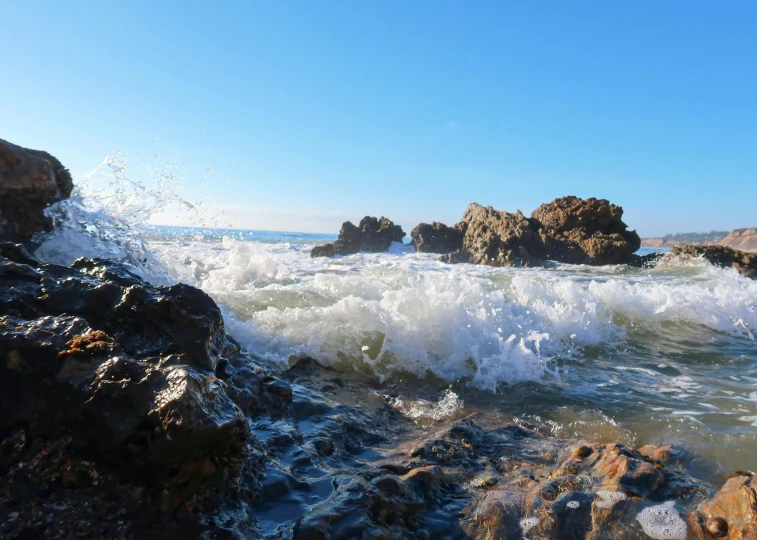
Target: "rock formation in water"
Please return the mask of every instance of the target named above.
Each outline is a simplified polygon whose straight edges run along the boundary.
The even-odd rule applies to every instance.
[[[462,246],[459,251],[447,254],[441,259],[447,262],[467,262],[497,266],[532,266],[546,260],[577,264],[601,265],[630,263],[635,261],[634,252],[640,248],[640,240],[636,231],[629,231],[622,219],[623,209],[606,200],[590,198],[585,200],[572,196],[568,196],[543,204],[528,219],[519,210],[514,214],[497,210],[474,203],[469,206],[462,219],[454,228],[463,232]]]
[[[431,224],[423,223],[416,226],[411,232],[412,244],[418,252],[447,254],[456,251],[462,248],[463,233],[458,229],[453,228],[439,222],[435,222]]]
[[[589,198],[585,200],[572,196],[557,199],[551,203],[542,205],[532,213],[532,217],[540,224],[539,232],[548,259],[567,263],[599,265],[627,263],[633,258],[633,254],[640,248],[640,238],[635,231],[629,231],[626,224],[622,221],[623,209],[604,199]]]
[[[748,252],[757,252],[757,227],[752,228],[736,229],[730,233],[718,243],[721,245],[737,250]]]
[[[336,242],[326,244],[314,247],[311,251],[311,257],[331,257],[335,255],[348,255],[363,252],[386,252],[393,242],[401,242],[405,235],[401,227],[385,217],[377,218],[366,215],[360,222],[358,227],[348,221],[343,224]]]
[[[632,447],[555,438],[537,425],[503,420],[499,412],[437,420],[425,426],[403,416],[380,383],[357,373],[338,373],[305,358],[277,377],[226,334],[220,309],[204,292],[186,285],[152,286],[115,261],[78,259],[71,267],[40,263],[19,244],[0,242],[0,538],[286,538],[311,539],[394,538],[516,539],[525,538],[718,538],[745,539],[757,537],[757,485],[752,473],[735,473],[718,492],[686,471],[691,459],[682,449],[659,446]],[[468,223],[488,223],[495,231],[469,235],[474,252],[512,262],[535,255],[544,226],[522,216],[474,206]],[[383,249],[400,234],[388,221],[363,220],[360,227],[345,227],[335,249]],[[593,234],[570,234],[564,240],[584,244]],[[532,254],[514,250],[533,241]],[[549,227],[561,235],[559,219]]]
[[[44,214],[44,210],[50,205],[63,199],[68,198],[73,188],[73,183],[69,173],[58,160],[46,152],[26,149],[0,139],[0,240],[27,241],[37,232],[49,230],[51,222]]]
[[[537,229],[538,225],[527,218],[519,211],[514,214],[472,203],[467,208],[461,220],[455,228],[462,232],[463,238],[461,250],[443,257],[445,262],[455,262],[457,258],[465,262],[498,266],[526,266],[537,264],[545,255]]]
[[[746,277],[754,279],[757,279],[757,253],[749,253],[718,245],[713,245],[705,246],[695,245],[691,246],[675,247],[672,251],[673,255],[685,255],[695,257],[701,257],[705,259],[715,266],[726,268],[733,267]]]

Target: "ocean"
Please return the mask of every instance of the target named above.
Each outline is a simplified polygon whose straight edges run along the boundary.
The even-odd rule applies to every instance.
[[[666,257],[653,269],[618,266],[593,267],[552,264],[545,268],[499,268],[441,263],[437,255],[415,253],[412,247],[397,243],[386,253],[312,259],[308,253],[314,245],[336,239],[334,235],[228,229],[132,226],[90,212],[72,217],[41,243],[36,255],[50,262],[71,263],[72,253],[120,258],[153,283],[185,282],[203,289],[223,308],[227,329],[248,351],[277,370],[284,370],[301,358],[310,357],[338,371],[356,372],[365,376],[366,392],[373,392],[376,380],[391,391],[393,403],[408,417],[423,423],[474,411],[496,411],[504,418],[535,422],[555,436],[642,446],[649,443],[681,445],[702,466],[697,475],[708,480],[736,470],[757,470],[757,341],[757,281],[746,279],[732,269],[715,268],[703,260]]]

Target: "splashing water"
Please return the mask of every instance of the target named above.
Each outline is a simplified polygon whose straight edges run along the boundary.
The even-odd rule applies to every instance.
[[[34,239],[40,244],[35,254],[41,259],[62,264],[69,264],[78,257],[119,259],[141,275],[169,279],[151,254],[144,235],[152,218],[173,207],[183,209],[192,225],[198,227],[218,227],[220,216],[210,216],[210,197],[191,202],[179,195],[186,180],[186,169],[178,160],[156,161],[144,166],[129,166],[127,158],[118,153],[105,158],[101,164],[77,183],[71,197],[48,208],[46,212],[56,226],[52,233],[40,234]]]
[[[557,265],[551,268],[510,269],[442,264],[433,254],[418,254],[403,246],[394,246],[391,252],[311,260],[308,249],[327,238],[293,233],[225,232],[199,228],[148,228],[144,225],[169,206],[186,208],[196,226],[218,226],[220,216],[209,217],[209,201],[189,202],[180,195],[186,173],[176,162],[157,163],[144,168],[127,167],[126,160],[118,156],[106,159],[76,190],[74,197],[49,209],[59,227],[50,235],[40,235],[37,256],[44,260],[67,264],[79,256],[117,258],[147,279],[157,283],[182,281],[202,288],[221,305],[228,329],[246,348],[275,367],[285,368],[307,355],[339,370],[359,370],[397,386],[404,410],[431,419],[459,409],[465,400],[466,410],[497,409],[522,418],[538,418],[557,435],[634,443],[680,443],[705,457],[726,464],[726,468],[755,469],[757,400],[750,398],[757,388],[757,282],[697,259],[667,257],[654,269]],[[442,394],[453,382],[454,392]]]

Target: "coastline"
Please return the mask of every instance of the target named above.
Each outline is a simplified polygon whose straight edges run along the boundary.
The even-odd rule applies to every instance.
[[[413,249],[375,238],[376,231],[398,232],[390,224],[362,227],[358,253],[331,258],[307,258],[308,242],[334,239],[293,237],[293,246],[271,237],[284,260],[311,266],[280,277],[282,263],[259,257],[258,247],[230,238],[226,248],[216,231],[197,241],[222,259],[191,258],[190,243],[170,244],[164,255],[205,285],[230,283],[295,300],[296,323],[282,321],[289,330],[323,316],[321,311],[302,312],[302,298],[315,298],[311,283],[329,290],[354,282],[365,298],[351,291],[328,305],[356,304],[344,320],[328,319],[338,333],[359,325],[355,314],[389,298],[404,306],[419,295],[409,312],[422,321],[421,308],[438,298],[404,284],[420,283],[445,299],[428,318],[469,308],[489,325],[467,331],[477,319],[453,320],[448,327],[431,325],[426,336],[444,338],[454,328],[471,347],[454,354],[443,348],[428,362],[460,357],[445,373],[422,365],[415,377],[389,378],[372,346],[357,347],[364,369],[353,369],[339,349],[328,352],[347,367],[318,356],[282,354],[286,362],[270,363],[271,349],[243,346],[229,331],[242,311],[220,306],[208,293],[228,293],[223,289],[204,290],[176,279],[156,286],[134,272],[141,259],[122,261],[78,258],[70,265],[43,262],[13,241],[0,243],[0,375],[4,416],[0,429],[0,535],[57,537],[338,538],[595,538],[599,537],[752,538],[757,534],[757,511],[752,504],[756,486],[752,473],[735,472],[730,478],[692,450],[677,444],[636,444],[612,426],[596,440],[563,432],[537,414],[582,399],[567,393],[552,404],[545,395],[544,376],[582,381],[548,363],[549,339],[539,337],[547,328],[586,357],[566,362],[576,374],[583,363],[613,363],[609,350],[593,354],[620,314],[588,313],[605,296],[618,295],[618,305],[629,303],[634,284],[652,282],[648,290],[664,287],[663,277],[684,268],[696,280],[729,280],[748,295],[747,279],[731,270],[716,269],[700,258],[676,256],[667,268],[655,258],[639,268],[618,264],[637,252],[633,237],[616,230],[580,232],[556,222],[546,232],[523,216],[474,207],[471,215],[521,235],[482,237],[474,224],[463,227],[465,235],[444,235],[469,250],[468,257],[481,257],[496,242],[498,259],[481,264],[444,265],[434,253],[401,259]],[[509,321],[513,330],[532,324],[519,341],[502,335],[500,356],[472,353]],[[554,320],[577,292],[591,294],[565,319]],[[488,406],[499,393],[512,392],[512,410]],[[659,368],[666,382],[689,383],[670,366]],[[536,296],[536,303],[516,304],[503,290]],[[740,347],[749,328],[721,335]],[[388,361],[408,348],[400,328],[397,349],[381,359]],[[458,376],[475,361],[478,379]],[[300,297],[270,287],[279,283],[298,289]],[[285,328],[272,327],[271,340],[286,340]],[[537,249],[557,259],[535,265]],[[279,305],[267,305],[257,313],[284,313]],[[579,335],[578,329],[595,325],[605,330]],[[683,289],[680,279],[667,285],[672,293]],[[559,295],[549,305],[537,292]],[[650,331],[642,328],[639,342],[650,341]],[[686,290],[701,301],[704,288]],[[368,321],[387,321],[387,309]],[[598,243],[619,251],[592,251]],[[517,368],[527,369],[521,379],[513,376]],[[668,304],[650,304],[652,314]],[[521,238],[532,252],[518,249]],[[675,326],[664,318],[658,327]],[[541,225],[551,220],[543,211]],[[421,333],[417,325],[405,333]]]

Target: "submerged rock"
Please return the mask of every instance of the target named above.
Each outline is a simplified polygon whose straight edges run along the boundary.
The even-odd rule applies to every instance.
[[[46,152],[26,149],[0,139],[0,240],[27,241],[37,232],[49,230],[52,222],[44,215],[45,208],[54,203],[69,197],[74,185],[69,172],[58,160]]]
[[[717,245],[689,245],[691,246],[675,247],[672,252],[675,255],[683,255],[695,257],[701,257],[705,259],[715,266],[726,268],[733,267],[747,278],[757,279],[757,253],[750,253],[733,249],[728,247]]]
[[[385,217],[378,218],[367,216],[360,221],[359,227],[348,221],[343,224],[336,242],[326,244],[314,247],[311,251],[311,257],[331,257],[335,255],[348,255],[363,252],[386,252],[393,242],[401,242],[405,235],[401,227]]]
[[[436,222],[431,224],[423,223],[416,226],[411,232],[412,242],[418,252],[447,254],[462,249],[463,239],[462,231],[448,226],[442,223]]]

